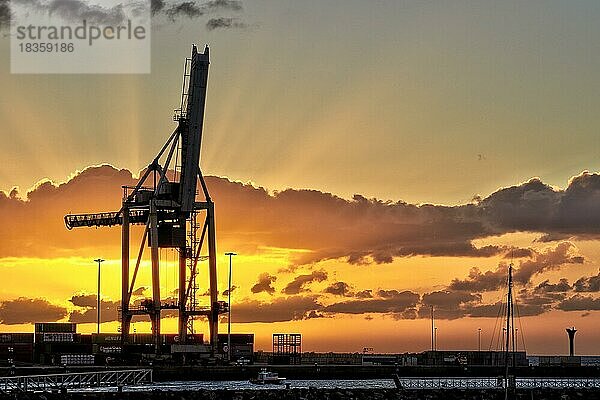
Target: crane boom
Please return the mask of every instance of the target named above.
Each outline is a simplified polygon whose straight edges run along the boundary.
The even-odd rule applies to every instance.
[[[205,106],[209,61],[209,50],[206,46],[203,53],[199,53],[194,45],[192,51],[187,92],[187,102],[185,106],[185,114],[180,117],[181,145],[182,160],[180,184],[180,200],[182,212],[191,212],[194,207],[199,169],[200,154]]]

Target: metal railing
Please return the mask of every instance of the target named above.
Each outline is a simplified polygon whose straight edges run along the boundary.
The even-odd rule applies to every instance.
[[[554,388],[558,389],[569,388],[576,388],[580,389],[593,388],[600,388],[600,378],[545,378],[536,377],[532,378],[516,378],[516,387],[525,389],[532,388]]]
[[[494,389],[503,388],[503,379],[484,377],[479,378],[449,377],[420,377],[418,378],[398,378],[396,382],[397,385],[404,389]]]
[[[135,370],[122,370],[56,374],[4,377],[0,378],[0,392],[18,392],[89,388],[90,387],[112,387],[152,383],[152,369],[137,369]]]
[[[416,378],[395,378],[396,385],[403,389],[504,389],[506,382],[504,378],[500,377],[420,377]],[[516,378],[514,382],[516,389],[565,389],[569,388],[586,389],[595,389],[600,388],[600,378],[560,378],[532,377],[530,378]]]

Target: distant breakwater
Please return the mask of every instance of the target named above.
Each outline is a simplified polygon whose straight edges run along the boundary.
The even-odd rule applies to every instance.
[[[256,390],[209,390],[187,391],[161,391],[96,393],[27,393],[4,395],[0,395],[0,399],[25,400],[151,400],[296,400],[437,400],[499,400],[504,399],[504,390],[406,390],[384,389],[326,389],[308,388],[306,389]],[[589,400],[600,399],[600,391],[596,390],[569,389],[565,390],[536,389],[534,390],[520,390],[510,394],[509,398],[517,400]]]

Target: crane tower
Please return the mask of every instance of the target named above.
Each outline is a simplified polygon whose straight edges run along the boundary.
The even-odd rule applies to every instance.
[[[178,330],[180,342],[184,342],[189,331],[193,332],[193,321],[196,316],[205,316],[209,324],[211,352],[216,352],[219,314],[226,312],[229,305],[218,300],[214,206],[199,165],[209,64],[209,50],[207,45],[201,54],[194,44],[191,55],[185,62],[181,103],[174,116],[177,126],[157,155],[144,172],[135,187],[123,187],[123,197],[121,210],[114,212],[87,214],[69,214],[64,217],[68,229],[79,227],[121,226],[122,246],[122,277],[120,313],[122,343],[128,343],[131,319],[135,315],[149,315],[152,325],[152,331],[157,350],[160,336],[161,310],[170,309],[178,313]],[[161,303],[159,267],[159,252],[161,248],[177,249],[178,255],[178,302]],[[131,303],[132,294],[146,244],[150,249],[152,275],[152,298],[135,304]],[[196,297],[196,277],[199,273],[199,263],[208,260],[209,289],[210,304],[204,307],[198,307]],[[130,274],[130,225],[146,225],[141,239],[133,274]],[[201,187],[201,199],[197,199],[198,181]],[[200,255],[203,248],[209,254]],[[174,155],[182,164],[173,161]]]

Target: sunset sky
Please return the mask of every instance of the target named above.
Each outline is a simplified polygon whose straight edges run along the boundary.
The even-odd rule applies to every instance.
[[[66,213],[119,210],[122,184],[133,184],[173,130],[172,111],[179,106],[183,65],[193,43],[210,45],[211,61],[201,165],[216,205],[220,290],[227,289],[227,251],[234,251],[233,331],[256,333],[257,348],[270,349],[271,333],[302,332],[304,350],[355,352],[371,346],[377,352],[421,351],[430,348],[429,306],[436,306],[439,349],[476,349],[478,327],[486,349],[490,344],[508,265],[513,261],[524,346],[532,354],[567,354],[566,326],[577,327],[576,353],[600,355],[598,323],[600,316],[600,78],[600,3],[596,1],[464,1],[268,0],[219,1],[200,15],[168,14],[179,1],[169,0],[153,15],[151,75],[11,75],[8,34],[0,0],[0,269],[0,331],[31,331],[31,321],[81,321],[79,332],[95,331],[96,257],[105,258],[102,286],[107,309],[103,332],[117,331],[115,306],[120,296],[120,233],[119,228],[66,230],[62,218]],[[164,250],[161,255],[164,297],[176,288],[175,252]],[[140,280],[139,299],[148,293],[150,270],[146,261]],[[176,332],[176,319],[165,318],[164,331]],[[135,322],[137,332],[149,331],[149,323]],[[230,26],[214,26],[217,18]],[[200,292],[208,288],[205,275]]]

